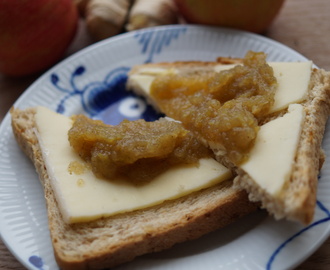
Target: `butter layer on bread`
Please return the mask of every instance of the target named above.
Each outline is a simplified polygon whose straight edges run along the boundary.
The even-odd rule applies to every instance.
[[[322,70],[312,68],[312,62],[301,62],[297,63],[268,63],[273,67],[279,86],[275,95],[275,103],[269,114],[264,117],[263,124],[287,114],[289,104],[300,104],[305,117],[300,126],[301,131],[295,132],[299,137],[297,147],[289,154],[293,157],[290,162],[290,174],[285,181],[280,178],[281,192],[272,193],[270,189],[261,182],[266,182],[261,179],[253,179],[246,167],[234,167],[238,175],[235,179],[235,183],[248,191],[250,199],[254,201],[261,201],[262,205],[266,209],[278,219],[283,218],[299,221],[306,224],[312,222],[316,200],[317,178],[324,157],[321,145],[325,126],[329,113],[329,94],[330,90],[329,81],[330,74]],[[128,76],[127,89],[143,96],[158,109],[157,103],[150,95],[150,86],[156,75],[167,73],[201,74],[230,68],[241,63],[240,59],[219,58],[219,61],[211,62],[195,62],[153,63],[133,67]],[[226,164],[231,164],[225,156],[221,156],[223,152],[219,152],[219,146],[210,142],[206,142],[218,156],[220,161]],[[278,173],[276,170],[268,172],[269,175]],[[282,164],[274,164],[273,169]],[[283,156],[289,153],[282,153]]]

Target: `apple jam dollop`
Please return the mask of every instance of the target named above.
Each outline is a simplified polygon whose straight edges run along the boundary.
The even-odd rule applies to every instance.
[[[151,95],[158,105],[161,111],[166,115],[182,122],[183,126],[194,133],[200,140],[221,151],[236,165],[242,163],[248,156],[250,150],[253,145],[259,129],[258,122],[269,110],[274,102],[274,97],[277,85],[277,81],[273,73],[273,69],[266,63],[266,54],[249,51],[246,55],[242,64],[224,71],[195,74],[165,74],[157,76],[151,86]]]
[[[82,159],[91,164],[92,170],[97,177],[106,178],[110,179],[116,176],[123,176],[130,180],[140,183],[150,180],[170,167],[170,166],[182,163],[197,163],[200,158],[212,156],[212,152],[203,145],[187,130],[183,128],[182,124],[174,121],[169,121],[163,118],[153,122],[147,122],[143,120],[129,121],[125,120],[118,125],[114,126],[108,125],[99,120],[94,120],[82,115],[78,115],[73,118],[73,127],[68,131],[68,137],[70,144]]]

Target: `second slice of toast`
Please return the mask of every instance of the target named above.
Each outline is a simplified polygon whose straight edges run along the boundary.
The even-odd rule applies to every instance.
[[[237,174],[234,182],[238,186],[246,189],[251,200],[261,202],[263,208],[265,208],[277,219],[285,218],[307,224],[311,222],[313,218],[316,201],[317,184],[319,171],[322,166],[325,156],[321,146],[326,123],[330,112],[330,73],[320,69],[312,69],[311,72],[307,93],[301,101],[292,102],[302,106],[305,115],[304,120],[301,126],[301,131],[298,145],[292,163],[292,170],[289,179],[286,183],[281,192],[275,196],[263,188],[242,168],[233,164],[224,156],[219,156],[218,159],[226,164],[232,166]],[[156,77],[166,73],[189,74],[189,76],[196,74],[201,75],[213,72],[220,66],[229,64],[229,67],[242,63],[242,59],[233,59],[222,57],[213,62],[190,61],[186,62],[160,63],[153,63],[134,66],[128,75],[127,89],[146,98],[147,101],[157,109],[160,109],[157,103],[150,94],[150,89],[153,81]],[[268,122],[281,117],[287,113],[287,108],[281,110],[264,117],[261,124],[262,125]],[[211,143],[207,142],[214,152],[218,153],[219,148]],[[275,163],[273,172],[277,171]]]

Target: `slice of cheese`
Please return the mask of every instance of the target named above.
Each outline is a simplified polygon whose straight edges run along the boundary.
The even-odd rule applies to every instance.
[[[275,100],[274,104],[270,110],[270,113],[286,109],[290,104],[302,102],[306,97],[311,76],[312,64],[311,60],[306,62],[270,62],[269,65],[273,68],[275,76],[278,82],[278,88],[275,94]],[[140,70],[140,72],[135,74],[130,75],[130,80],[138,87],[140,92],[138,94],[144,95],[150,99],[150,91],[151,85],[156,75],[167,73],[180,72],[173,68],[169,69],[156,67],[156,68],[147,67]],[[213,69],[217,72],[235,67],[233,65],[216,65]]]
[[[258,133],[255,144],[250,153],[250,156],[247,162],[241,165],[241,167],[255,182],[261,188],[269,194],[274,196],[278,196],[287,182],[291,178],[292,167],[294,163],[297,147],[299,142],[305,115],[303,106],[299,104],[293,104],[289,106],[288,113],[265,124],[261,127]]]
[[[108,180],[96,178],[92,172],[84,166],[84,162],[73,150],[70,146],[67,133],[71,127],[72,123],[71,119],[51,111],[43,107],[38,107],[35,118],[37,128],[36,132],[42,151],[46,166],[59,207],[65,221],[69,223],[89,221],[102,217],[107,217],[119,213],[131,211],[159,204],[167,200],[177,198],[198,190],[212,186],[232,177],[230,171],[213,159],[201,159],[198,165],[184,165],[172,167],[167,171],[157,177],[147,184],[138,186],[121,179]],[[76,164],[81,164],[80,168],[86,168],[77,174],[73,173],[68,166],[74,162]]]

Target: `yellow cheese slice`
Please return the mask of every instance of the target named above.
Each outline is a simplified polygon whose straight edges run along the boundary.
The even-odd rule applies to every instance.
[[[275,100],[274,104],[270,110],[270,113],[286,109],[290,104],[302,102],[306,97],[311,76],[312,64],[311,60],[306,62],[270,62],[269,65],[273,68],[275,76],[278,82],[278,88],[275,94]],[[138,87],[140,91],[140,94],[150,98],[150,87],[156,75],[162,74],[168,72],[175,72],[175,69],[155,68],[149,68],[147,67],[140,70],[139,74],[132,74],[130,78]],[[235,67],[233,65],[217,65],[213,68],[217,72]]]
[[[198,165],[184,165],[172,167],[167,171],[157,177],[147,184],[138,186],[120,179],[107,180],[96,178],[90,170],[86,169],[77,175],[67,168],[72,164],[83,164],[84,162],[70,147],[67,134],[72,124],[71,119],[43,107],[38,107],[35,117],[37,130],[36,131],[42,151],[46,166],[59,207],[65,221],[69,223],[81,222],[93,220],[102,217],[107,217],[119,213],[131,211],[159,204],[166,200],[177,198],[198,190],[212,186],[231,177],[230,171],[213,159],[201,159]]]
[[[273,69],[276,78],[278,83],[278,88],[275,94],[275,101],[270,111],[270,113],[282,110],[287,108],[290,104],[303,102],[302,101],[306,98],[309,86],[311,76],[312,66],[312,61],[306,62],[279,63],[270,63]]]
[[[240,166],[258,185],[270,195],[277,196],[282,190],[285,184],[290,178],[301,133],[303,123],[305,115],[303,106],[299,104],[293,104],[289,106],[288,113],[265,124],[261,127],[258,133],[255,144],[250,153],[249,160]]]

